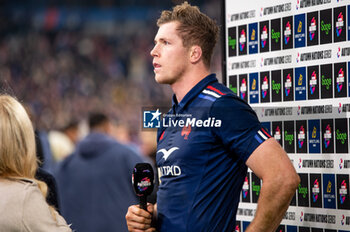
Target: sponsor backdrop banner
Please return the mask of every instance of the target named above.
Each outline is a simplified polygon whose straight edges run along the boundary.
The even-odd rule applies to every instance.
[[[224,81],[231,90],[253,107],[263,125],[285,149],[301,178],[301,182],[283,220],[277,231],[294,232],[308,231],[337,232],[350,232],[350,191],[349,186],[350,164],[349,142],[350,110],[350,0],[245,0],[244,3],[234,0],[223,0],[224,10],[224,32],[225,54]],[[243,186],[237,217],[236,231],[244,231],[254,216],[260,191],[263,183],[250,169]]]

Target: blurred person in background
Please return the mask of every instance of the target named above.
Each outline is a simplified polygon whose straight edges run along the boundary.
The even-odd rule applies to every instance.
[[[139,133],[140,141],[140,149],[142,154],[152,160],[153,163],[156,164],[156,160],[157,144],[157,133],[154,131],[142,131]]]
[[[49,205],[53,206],[60,213],[60,208],[59,204],[56,181],[52,173],[53,173],[55,166],[55,162],[53,158],[50,146],[50,142],[48,136],[46,132],[42,130],[35,129],[34,131],[35,135],[36,151],[37,158],[38,168],[35,175],[35,178],[42,181],[46,183],[48,189],[47,190],[46,199]],[[34,117],[32,109],[25,103],[24,107],[31,121],[33,121],[33,117]],[[33,125],[35,128],[34,124]]]
[[[156,162],[157,142],[157,135],[156,131],[142,131],[139,133],[140,141],[140,149],[141,153],[147,160],[152,166],[154,170],[154,189],[152,194],[147,198],[147,202],[154,204],[156,203],[157,193],[159,182],[158,170]]]
[[[41,130],[36,128],[35,131],[36,146],[37,150],[37,155],[40,162],[39,163],[39,167],[48,172],[52,174],[54,171],[56,166],[56,162],[53,156],[53,155],[49,139],[49,135],[45,130]]]
[[[51,175],[54,171],[56,164],[56,163],[53,156],[48,134],[45,129],[39,129],[35,123],[33,122],[37,121],[37,116],[34,111],[32,107],[28,104],[24,104],[24,107],[30,119],[33,123],[35,136],[36,150],[36,152],[38,160],[39,169],[44,171],[42,173],[45,175],[44,173],[48,173]]]
[[[177,115],[173,122],[195,120],[195,124],[182,126],[162,126],[158,129],[157,162],[160,178],[156,205],[148,204],[147,210],[143,210],[137,205],[130,206],[126,218],[129,231],[156,231],[167,232],[190,231],[234,231],[236,214],[244,179],[249,167],[263,182],[254,219],[247,228],[245,232],[275,231],[289,206],[300,180],[288,156],[279,143],[264,130],[255,113],[250,106],[235,95],[230,89],[219,83],[215,75],[210,72],[211,56],[217,40],[219,29],[215,22],[196,7],[185,2],[176,6],[170,11],[163,11],[157,22],[159,28],[154,40],[155,44],[150,53],[153,58],[155,78],[158,83],[170,85],[174,93],[172,106],[168,115]],[[205,127],[205,121],[215,121],[210,125]],[[188,117],[180,115],[192,115]]]
[[[116,120],[112,120],[114,121],[111,121],[111,130],[110,135],[113,137],[122,144],[126,145],[127,146],[136,152],[136,153],[141,155],[141,152],[137,143],[134,142],[132,137],[130,127],[125,123],[117,122]]]
[[[78,121],[73,120],[70,122],[60,130],[51,130],[48,134],[48,139],[50,144],[50,148],[55,162],[59,162],[66,158],[69,155],[74,151],[76,145],[80,138],[79,125]]]
[[[76,145],[80,139],[79,122],[76,120],[71,120],[67,125],[63,127],[62,131],[71,141],[74,145]]]
[[[133,169],[136,163],[144,162],[141,156],[127,146],[118,142],[115,138],[110,135],[111,131],[111,121],[108,116],[103,113],[96,112],[89,115],[88,123],[90,130],[89,134],[78,143],[73,154],[69,156],[59,165],[57,173],[57,179],[62,212],[68,223],[72,223],[72,228],[78,232],[96,232],[101,231],[106,232],[127,231],[125,219],[125,214],[129,205],[137,203],[138,199],[135,194],[131,182],[131,178]]]
[[[43,182],[35,178],[35,176],[38,166],[36,152],[35,136],[32,124],[24,108],[19,102],[9,95],[0,95],[0,193],[0,225],[1,231],[6,231],[17,232],[26,231],[45,232],[49,231],[58,232],[67,232],[71,230],[63,218],[57,212],[54,208],[46,203],[45,198],[47,191],[47,185]]]

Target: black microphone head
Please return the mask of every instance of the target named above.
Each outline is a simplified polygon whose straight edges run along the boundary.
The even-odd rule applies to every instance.
[[[136,195],[140,196],[140,197],[149,195],[152,193],[154,186],[154,174],[152,166],[148,163],[137,163],[134,168],[132,176],[132,181],[133,185]]]

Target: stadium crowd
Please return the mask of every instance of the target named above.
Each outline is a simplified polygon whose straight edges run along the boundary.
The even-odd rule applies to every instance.
[[[152,42],[157,28],[154,22],[155,15],[143,20],[138,19],[118,20],[112,24],[108,23],[95,24],[87,22],[82,26],[69,30],[69,26],[57,28],[52,27],[52,10],[48,9],[45,18],[39,28],[35,22],[14,26],[12,21],[1,25],[2,35],[0,39],[0,82],[1,90],[14,95],[31,109],[34,123],[37,129],[44,130],[62,129],[72,121],[79,121],[85,118],[88,112],[95,110],[103,110],[113,118],[118,119],[119,124],[127,126],[133,135],[141,129],[142,107],[149,106],[170,106],[171,92],[169,87],[159,85],[155,82],[153,73],[152,58],[149,53],[153,46]],[[217,14],[219,5],[211,1],[202,7],[210,13]],[[220,69],[219,46],[216,50],[216,57],[214,61],[216,69]],[[104,29],[100,27],[106,25]]]

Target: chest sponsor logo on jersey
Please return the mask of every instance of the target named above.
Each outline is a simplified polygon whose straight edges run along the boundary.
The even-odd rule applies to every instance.
[[[168,165],[163,166],[159,166],[158,169],[159,177],[166,176],[177,176],[181,175],[181,169],[179,166],[175,165]],[[159,150],[157,153],[162,153],[163,155],[162,159],[164,158],[165,162],[173,152],[180,149],[177,147],[173,147],[167,150],[165,149],[164,148]]]
[[[160,149],[157,153],[161,153],[159,152],[163,153],[163,156],[164,160],[168,160],[167,159],[174,151],[180,149],[177,147],[173,147],[168,150],[164,149]]]

